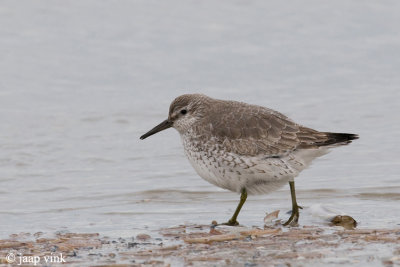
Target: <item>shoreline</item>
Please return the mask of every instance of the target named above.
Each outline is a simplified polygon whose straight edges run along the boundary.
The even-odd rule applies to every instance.
[[[347,230],[342,227],[334,227],[306,226],[286,228],[278,226],[260,228],[240,226],[236,227],[189,224],[159,229],[150,235],[146,233],[140,234],[130,238],[110,238],[97,233],[56,233],[51,237],[43,233],[24,233],[11,235],[10,238],[0,240],[0,264],[9,264],[9,253],[14,255],[14,265],[31,266],[46,264],[45,260],[51,259],[50,266],[56,266],[62,263],[71,266],[206,266],[212,264],[218,266],[301,266],[305,264],[309,266],[335,266],[341,264],[360,266],[367,264],[369,266],[391,266],[400,264],[400,227],[389,229],[361,229]]]

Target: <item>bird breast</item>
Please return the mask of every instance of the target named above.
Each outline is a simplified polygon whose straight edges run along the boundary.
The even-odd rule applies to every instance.
[[[293,180],[306,165],[297,159],[295,155],[288,155],[283,158],[272,158],[264,155],[252,156],[248,156],[240,155],[224,150],[223,147],[212,139],[204,139],[189,132],[181,135],[183,145],[185,153],[191,164],[198,174],[207,181],[219,187],[240,193],[242,188],[246,188],[249,194],[264,194],[275,190],[286,184],[289,180]]]

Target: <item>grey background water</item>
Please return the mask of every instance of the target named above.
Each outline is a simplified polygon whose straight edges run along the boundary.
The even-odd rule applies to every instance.
[[[0,235],[5,237],[12,233],[63,230],[101,233],[105,235],[128,236],[140,231],[184,223],[209,223],[214,219],[220,222],[228,219],[237,204],[238,195],[215,187],[199,178],[184,157],[178,133],[171,129],[143,141],[138,137],[166,117],[170,102],[177,96],[184,93],[197,92],[224,99],[232,99],[267,106],[283,112],[301,124],[321,130],[358,133],[361,138],[349,146],[336,149],[317,161],[297,178],[298,200],[305,208],[301,217],[301,224],[313,223],[322,224],[309,207],[334,207],[358,220],[361,227],[392,227],[399,224],[400,206],[399,114],[400,54],[400,1],[142,1],[22,1],[5,0],[0,3]],[[286,187],[269,195],[249,198],[239,218],[241,224],[262,226],[265,213],[278,209],[284,213],[290,209],[290,190]]]

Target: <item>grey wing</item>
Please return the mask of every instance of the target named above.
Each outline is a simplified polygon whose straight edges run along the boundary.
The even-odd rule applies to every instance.
[[[305,149],[318,147],[317,142],[323,142],[326,138],[326,134],[302,126],[297,124],[284,115],[271,109],[255,106],[238,105],[233,109],[222,112],[211,117],[211,122],[209,126],[210,133],[214,138],[225,150],[241,155],[257,156],[261,154],[270,157],[278,157],[286,154],[299,148]]]

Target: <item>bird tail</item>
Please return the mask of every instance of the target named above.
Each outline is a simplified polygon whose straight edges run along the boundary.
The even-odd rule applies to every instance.
[[[340,145],[346,145],[352,142],[352,140],[358,139],[360,137],[356,134],[342,133],[338,133],[324,132],[324,134],[326,134],[327,139],[317,145],[319,146],[323,146]]]

